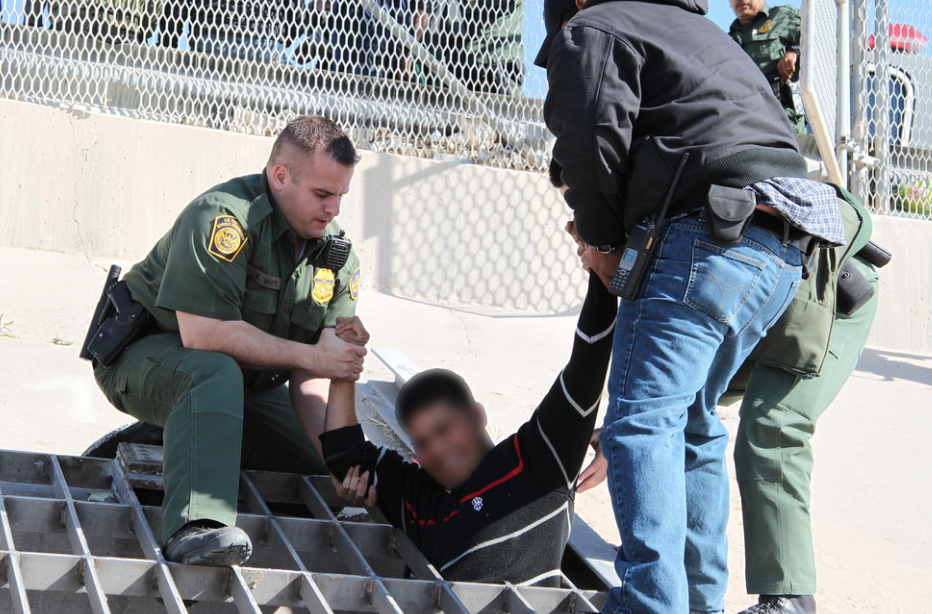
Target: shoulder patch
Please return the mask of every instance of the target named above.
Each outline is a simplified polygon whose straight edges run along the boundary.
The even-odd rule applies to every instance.
[[[327,303],[332,299],[334,292],[334,286],[335,280],[334,273],[329,269],[323,268],[318,270],[314,277],[312,296],[315,302],[322,305]]]
[[[357,300],[359,294],[361,274],[360,268],[357,267],[353,273],[350,279],[349,284],[349,291],[351,300]]]
[[[214,221],[208,249],[210,253],[223,260],[233,262],[248,239],[240,224],[234,216],[218,216]]]
[[[768,19],[759,29],[758,32],[760,33],[764,33],[768,32],[771,28],[772,24],[772,20]]]

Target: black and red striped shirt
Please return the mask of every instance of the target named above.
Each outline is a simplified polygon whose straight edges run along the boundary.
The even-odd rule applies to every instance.
[[[391,524],[404,530],[447,581],[557,585],[561,560],[573,520],[574,487],[591,437],[611,353],[617,301],[593,274],[580,317],[570,361],[526,424],[491,450],[470,478],[460,487],[448,491],[415,463],[408,462],[394,450],[378,447],[366,441],[359,425],[327,432],[320,436],[326,462],[332,473],[340,478],[356,464],[373,476],[380,508]]]

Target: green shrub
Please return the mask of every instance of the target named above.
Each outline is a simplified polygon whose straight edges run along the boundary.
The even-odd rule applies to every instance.
[[[924,216],[928,216],[932,215],[932,181],[917,181],[897,187],[894,197],[894,209],[898,211],[902,211],[916,214]]]

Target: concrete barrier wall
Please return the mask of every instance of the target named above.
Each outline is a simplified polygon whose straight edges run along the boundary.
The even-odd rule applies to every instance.
[[[880,270],[881,288],[878,311],[869,342],[871,346],[897,350],[932,354],[932,222],[876,215],[872,217],[874,226],[873,240],[893,253],[893,258],[887,266]]]
[[[569,212],[544,176],[458,164],[364,152],[349,195],[345,199],[340,219],[355,242],[362,261],[365,285],[406,297],[554,313],[578,306],[582,288],[568,280],[575,264],[572,242],[561,230]],[[272,141],[268,138],[57,109],[0,99],[0,244],[134,260],[142,257],[194,196],[230,177],[262,170]],[[932,353],[932,223],[875,217],[876,238],[897,253],[892,264],[884,270],[880,314],[870,343],[887,348]]]
[[[355,242],[363,265],[364,284],[389,292],[436,301],[476,304],[554,313],[578,306],[583,288],[568,282],[574,266],[572,240],[561,230],[570,213],[545,176],[390,155],[364,152],[339,219]],[[273,139],[204,129],[63,110],[0,99],[0,244],[132,259],[142,258],[192,198],[228,178],[261,171],[265,164]]]

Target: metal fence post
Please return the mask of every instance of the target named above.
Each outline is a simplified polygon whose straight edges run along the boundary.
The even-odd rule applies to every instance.
[[[867,181],[867,170],[863,162],[863,157],[869,146],[866,116],[867,100],[866,85],[867,81],[866,66],[867,60],[864,48],[867,32],[867,0],[853,0],[854,4],[852,14],[851,29],[853,36],[850,41],[851,65],[851,122],[851,138],[849,142],[850,182],[850,191],[861,201],[869,205]],[[839,28],[843,27],[839,15]]]
[[[887,0],[876,0],[875,9],[875,20],[876,26],[874,51],[876,58],[873,89],[875,98],[874,113],[874,155],[877,160],[875,171],[875,206],[879,211],[888,212],[891,208],[889,176],[889,167],[891,140],[891,127],[889,123],[890,105],[889,61],[890,45],[889,7]]]
[[[836,113],[836,152],[841,182],[846,189],[849,184],[847,144],[851,134],[851,88],[850,23],[850,3],[846,0],[836,0],[837,8],[837,74],[836,97],[838,107]]]

